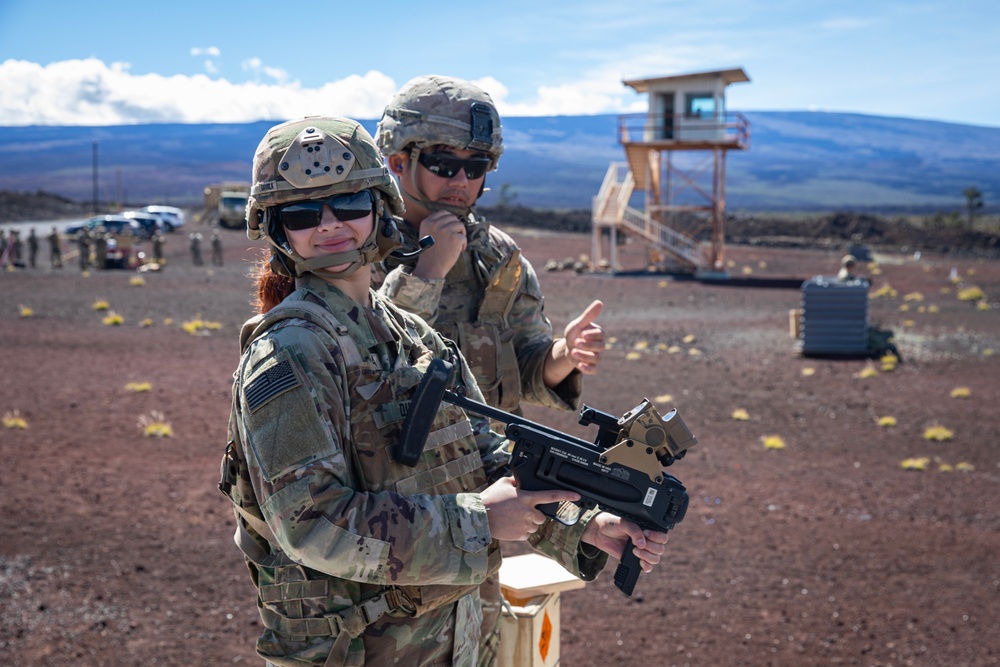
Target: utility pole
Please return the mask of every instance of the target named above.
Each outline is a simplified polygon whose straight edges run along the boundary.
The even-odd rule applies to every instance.
[[[93,157],[92,172],[93,176],[92,191],[92,204],[93,212],[95,215],[99,212],[98,209],[98,144],[95,140],[93,143]]]

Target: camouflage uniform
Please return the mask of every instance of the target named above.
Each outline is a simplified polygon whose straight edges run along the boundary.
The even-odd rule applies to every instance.
[[[157,231],[152,238],[153,261],[158,264],[163,264],[164,260],[164,252],[163,254],[165,239],[161,232]]]
[[[276,321],[246,348],[236,375],[235,435],[245,444],[246,479],[240,504],[263,517],[267,540],[247,522],[240,523],[244,534],[261,548],[259,562],[247,561],[260,594],[259,603],[266,630],[258,642],[258,652],[274,665],[325,665],[335,641],[336,613],[349,618],[366,601],[384,614],[339,647],[345,665],[476,665],[481,617],[478,584],[499,565],[498,545],[490,540],[489,524],[478,492],[504,471],[508,458],[504,442],[481,417],[470,420],[455,406],[441,406],[423,455],[415,469],[394,462],[392,445],[398,442],[407,401],[431,358],[451,356],[442,339],[420,320],[404,314],[372,291],[373,309],[363,308],[318,277],[297,278],[298,289],[282,305],[306,301],[325,306],[340,325],[335,336],[301,317]],[[537,547],[583,578],[594,579],[607,558],[580,543],[586,519],[570,529],[550,520],[533,539]],[[415,618],[407,613],[414,598],[432,607]],[[474,399],[480,395],[466,371],[467,390]],[[389,591],[393,597],[383,608],[378,597]],[[427,601],[443,594],[443,606]]]
[[[198,266],[203,265],[203,259],[201,249],[202,234],[198,232],[192,232],[189,236],[189,246],[193,265]]]
[[[63,263],[62,256],[61,241],[59,233],[55,227],[53,227],[47,238],[50,246],[50,263],[53,268],[62,268]]]
[[[428,211],[447,210],[465,222],[467,247],[444,279],[424,279],[411,275],[418,259],[386,259],[374,275],[381,284],[379,291],[403,309],[421,316],[444,336],[456,342],[469,363],[488,404],[521,415],[520,401],[563,410],[578,410],[582,391],[582,373],[575,368],[557,387],[547,388],[543,380],[544,364],[554,343],[552,325],[543,313],[543,298],[536,274],[512,238],[471,211],[427,200],[413,179],[413,194]],[[502,130],[499,116],[490,96],[471,83],[450,77],[433,75],[417,77],[405,84],[387,106],[377,128],[377,142],[385,157],[407,151],[415,170],[420,151],[442,145],[479,151],[491,159],[490,170],[495,170],[503,150]],[[490,653],[498,645],[501,598],[498,582],[494,576],[484,584],[484,636],[489,636]],[[398,223],[407,248],[417,248],[417,227],[402,219]],[[481,664],[485,667],[495,663],[488,653]]]
[[[468,361],[488,404],[520,414],[520,400],[537,405],[566,410],[579,409],[583,375],[576,369],[554,389],[546,387],[543,380],[544,363],[553,343],[552,325],[543,312],[543,298],[537,276],[531,264],[521,256],[518,246],[505,232],[470,214],[466,227],[469,246],[443,281],[413,277],[412,271],[417,259],[402,260],[392,257],[385,260],[379,291],[405,310],[419,315],[446,337],[455,341]],[[416,246],[417,232],[409,223],[401,221],[399,225],[407,246]]]
[[[39,242],[34,228],[32,228],[29,233],[28,239],[29,249],[29,264],[31,268],[36,268],[36,264],[39,247]]]
[[[223,250],[221,237],[218,230],[213,230],[211,237],[211,260],[213,265],[219,266],[223,266]]]
[[[362,306],[315,273],[312,265],[287,249],[265,206],[295,200],[268,165],[292,162],[280,157],[298,128],[294,123],[284,136],[282,127],[272,128],[255,158],[255,180],[266,184],[255,191],[248,207],[248,235],[266,238],[287,261],[272,259],[271,268],[295,274],[296,290],[278,306],[245,324],[241,337],[242,356],[235,376],[230,434],[220,486],[236,507],[236,537],[258,591],[258,606],[265,629],[256,646],[271,665],[476,665],[480,651],[482,612],[478,585],[499,567],[499,555],[479,492],[507,471],[506,443],[483,418],[471,417],[452,405],[439,406],[424,451],[414,468],[395,462],[394,454],[413,392],[432,357],[456,360],[467,394],[483,399],[464,361],[422,320],[400,310],[374,291],[368,292],[372,307]],[[534,547],[585,579],[594,579],[606,563],[606,554],[580,541],[593,511],[571,528],[550,520],[531,537]],[[327,119],[310,119],[309,137],[320,131],[343,143],[357,163],[347,174],[356,181],[333,181],[313,197],[377,186],[392,207],[399,201],[390,180],[370,181],[377,150],[366,156],[369,139],[350,137],[352,126]],[[380,234],[378,258],[392,249]],[[389,216],[375,226],[385,232]]]
[[[412,274],[418,258],[387,259],[376,280],[383,280],[379,291],[407,311],[420,315],[447,337],[455,340],[472,367],[488,404],[517,413],[521,401],[569,411],[579,407],[583,375],[576,369],[555,389],[546,388],[542,378],[544,362],[554,342],[551,324],[543,313],[543,300],[536,273],[509,235],[491,226],[471,210],[426,199],[415,178],[420,153],[440,145],[477,151],[490,160],[489,170],[495,170],[504,149],[500,119],[490,95],[469,82],[451,77],[433,75],[416,77],[403,86],[386,107],[377,129],[377,142],[384,156],[407,154],[412,168],[409,195],[428,211],[447,210],[465,222],[467,247],[443,280],[415,278]],[[417,247],[417,226],[406,220],[398,221],[407,247]]]
[[[77,244],[79,253],[78,258],[81,271],[86,271],[90,265],[91,243],[90,236],[85,228],[77,233]]]

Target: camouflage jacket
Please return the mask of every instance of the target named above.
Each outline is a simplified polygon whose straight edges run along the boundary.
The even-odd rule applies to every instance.
[[[543,312],[544,302],[536,272],[511,237],[483,220],[470,215],[466,225],[468,243],[465,251],[444,279],[428,280],[411,275],[418,258],[403,260],[390,256],[376,274],[380,292],[402,309],[420,316],[447,338],[454,340],[468,361],[488,403],[507,411],[518,413],[520,401],[563,410],[579,409],[583,375],[576,369],[554,389],[546,388],[543,378],[544,363],[554,342],[552,325]],[[419,232],[405,220],[397,220],[407,247],[416,247]]]
[[[298,280],[298,290],[285,300],[306,300],[326,306],[341,325],[336,337],[306,319],[281,319],[247,345],[235,378],[236,435],[244,447],[250,498],[237,498],[239,528],[264,552],[244,548],[257,590],[265,632],[258,641],[258,653],[274,665],[476,664],[481,614],[477,585],[493,570],[489,525],[479,493],[489,479],[505,473],[508,457],[503,439],[483,418],[469,417],[452,406],[442,407],[430,436],[439,438],[415,470],[394,462],[391,447],[399,438],[405,404],[431,357],[450,355],[444,341],[420,319],[403,313],[372,291],[373,308],[363,308],[324,281],[308,276]],[[595,578],[607,559],[579,541],[589,517],[572,528],[550,521],[533,536],[532,545],[584,579]],[[353,629],[353,640],[335,642],[362,609],[398,590],[415,590],[431,597],[453,588],[459,598],[413,616],[410,609],[389,605]],[[249,512],[261,516],[259,531],[240,518]],[[466,368],[464,381],[471,397],[481,396]],[[341,657],[328,664],[331,652]]]

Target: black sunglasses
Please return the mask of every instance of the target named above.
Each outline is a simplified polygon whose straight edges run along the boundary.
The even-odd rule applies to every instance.
[[[451,178],[463,170],[468,179],[476,179],[482,177],[488,170],[492,162],[489,157],[475,157],[464,159],[445,153],[422,153],[418,156],[418,162],[433,174],[445,178]]]
[[[360,219],[372,213],[374,203],[372,194],[370,190],[364,190],[359,192],[332,196],[328,198],[295,202],[285,204],[275,207],[278,221],[289,231],[298,231],[312,228],[320,225],[322,218],[324,205],[330,207],[335,217],[340,221],[346,221]]]

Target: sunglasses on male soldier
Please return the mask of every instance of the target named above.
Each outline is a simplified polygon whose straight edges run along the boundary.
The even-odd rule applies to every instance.
[[[320,225],[323,213],[323,209],[326,205],[331,209],[335,217],[341,222],[363,218],[372,212],[374,203],[371,191],[366,189],[359,192],[337,195],[322,199],[293,202],[275,207],[277,219],[287,230],[294,231],[309,229]]]
[[[452,178],[461,171],[465,172],[466,177],[471,180],[482,177],[488,170],[492,162],[490,158],[483,156],[464,159],[445,153],[425,153],[421,152],[418,158],[419,163],[432,173],[443,178]]]

